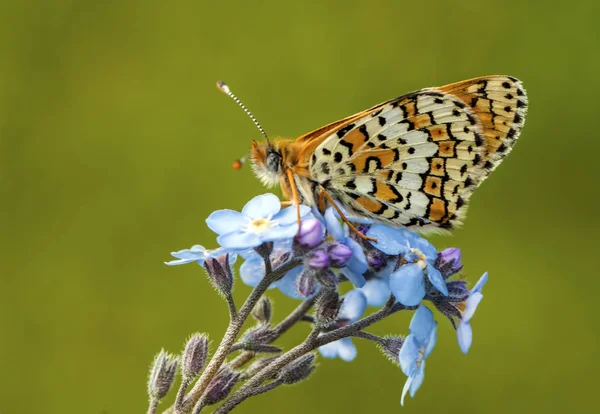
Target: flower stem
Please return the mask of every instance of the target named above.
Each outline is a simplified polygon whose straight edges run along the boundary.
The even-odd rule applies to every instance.
[[[311,332],[304,342],[285,353],[280,356],[249,380],[218,409],[214,414],[226,414],[246,399],[251,396],[249,390],[259,387],[266,380],[272,377],[275,373],[288,364],[303,355],[314,350],[319,347],[334,341],[350,336],[363,329],[404,308],[396,305],[394,296],[390,296],[390,298],[384,307],[372,314],[356,322],[321,335],[319,337],[319,330],[316,329]]]
[[[150,400],[149,407],[147,413],[148,414],[155,414],[156,412],[159,401],[157,399],[153,398]]]
[[[182,407],[185,394],[190,383],[190,379],[184,378],[181,384],[176,397],[175,406],[175,414],[179,414]]]
[[[292,259],[276,268],[275,270],[266,273],[265,276],[252,291],[236,315],[231,321],[223,337],[219,346],[202,374],[192,389],[185,398],[182,407],[181,412],[186,413],[195,405],[228,356],[229,350],[234,343],[247,318],[258,301],[272,283],[278,280],[288,272],[299,265],[301,261]],[[163,413],[171,413],[174,409],[173,405]],[[270,262],[266,260],[269,264],[266,269],[270,270]]]

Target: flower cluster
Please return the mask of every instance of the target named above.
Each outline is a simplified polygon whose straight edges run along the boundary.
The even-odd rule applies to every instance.
[[[199,245],[172,253],[176,259],[166,264],[177,265],[195,262],[204,267],[211,281],[221,294],[230,298],[234,275],[232,267],[238,258],[244,259],[238,271],[242,282],[253,287],[258,287],[273,270],[293,263],[288,270],[270,281],[265,288],[278,289],[288,297],[316,304],[315,317],[304,316],[304,320],[313,322],[316,334],[312,340],[322,356],[352,361],[358,352],[350,336],[360,337],[377,342],[381,349],[400,366],[407,378],[402,394],[402,405],[407,392],[413,397],[423,382],[425,362],[436,344],[437,324],[427,302],[448,319],[456,330],[459,348],[466,354],[472,343],[471,319],[482,297],[481,291],[487,280],[487,273],[469,290],[460,273],[462,266],[460,249],[452,248],[439,252],[427,240],[408,230],[365,222],[355,223],[358,233],[350,230],[332,207],[323,213],[305,206],[300,206],[299,213],[294,206],[282,209],[280,201],[273,193],[253,198],[241,211],[219,210],[209,216],[205,223],[217,234],[218,248],[210,251]],[[375,313],[389,315],[400,310],[415,310],[407,336],[382,338],[363,332],[369,317],[363,318],[368,306],[378,309]],[[266,323],[260,327],[272,335],[260,345],[267,349],[267,343],[275,339],[274,330]],[[271,357],[260,369],[277,366],[277,358]],[[243,394],[244,386],[231,399]],[[273,374],[268,380],[278,381]],[[340,297],[340,290],[347,292]]]

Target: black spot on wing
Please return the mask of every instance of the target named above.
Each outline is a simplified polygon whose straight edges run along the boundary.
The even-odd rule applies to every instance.
[[[337,131],[337,135],[340,139],[342,138],[350,131],[354,128],[355,124],[351,123],[342,128],[341,128]]]

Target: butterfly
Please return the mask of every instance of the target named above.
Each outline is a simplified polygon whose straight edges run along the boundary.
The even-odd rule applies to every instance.
[[[249,115],[267,140],[263,144],[253,141],[249,156],[255,175],[268,187],[280,185],[284,196],[296,205],[317,206],[322,212],[329,205],[333,206],[352,229],[356,231],[348,217],[363,217],[395,227],[404,227],[421,232],[435,231],[444,232],[459,226],[464,218],[470,196],[513,148],[523,128],[528,104],[526,93],[520,80],[510,76],[484,76],[439,87],[427,88],[406,94],[327,125],[294,139],[281,138],[270,140],[254,117],[224,83],[218,82],[219,88],[233,98]]]

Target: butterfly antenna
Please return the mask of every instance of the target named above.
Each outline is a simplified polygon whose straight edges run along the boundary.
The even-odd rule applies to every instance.
[[[269,146],[271,146],[270,141],[266,133],[254,116],[246,107],[237,96],[233,94],[227,85],[222,81],[218,81],[217,84],[218,89],[233,99],[244,111],[250,118],[265,138]]]

